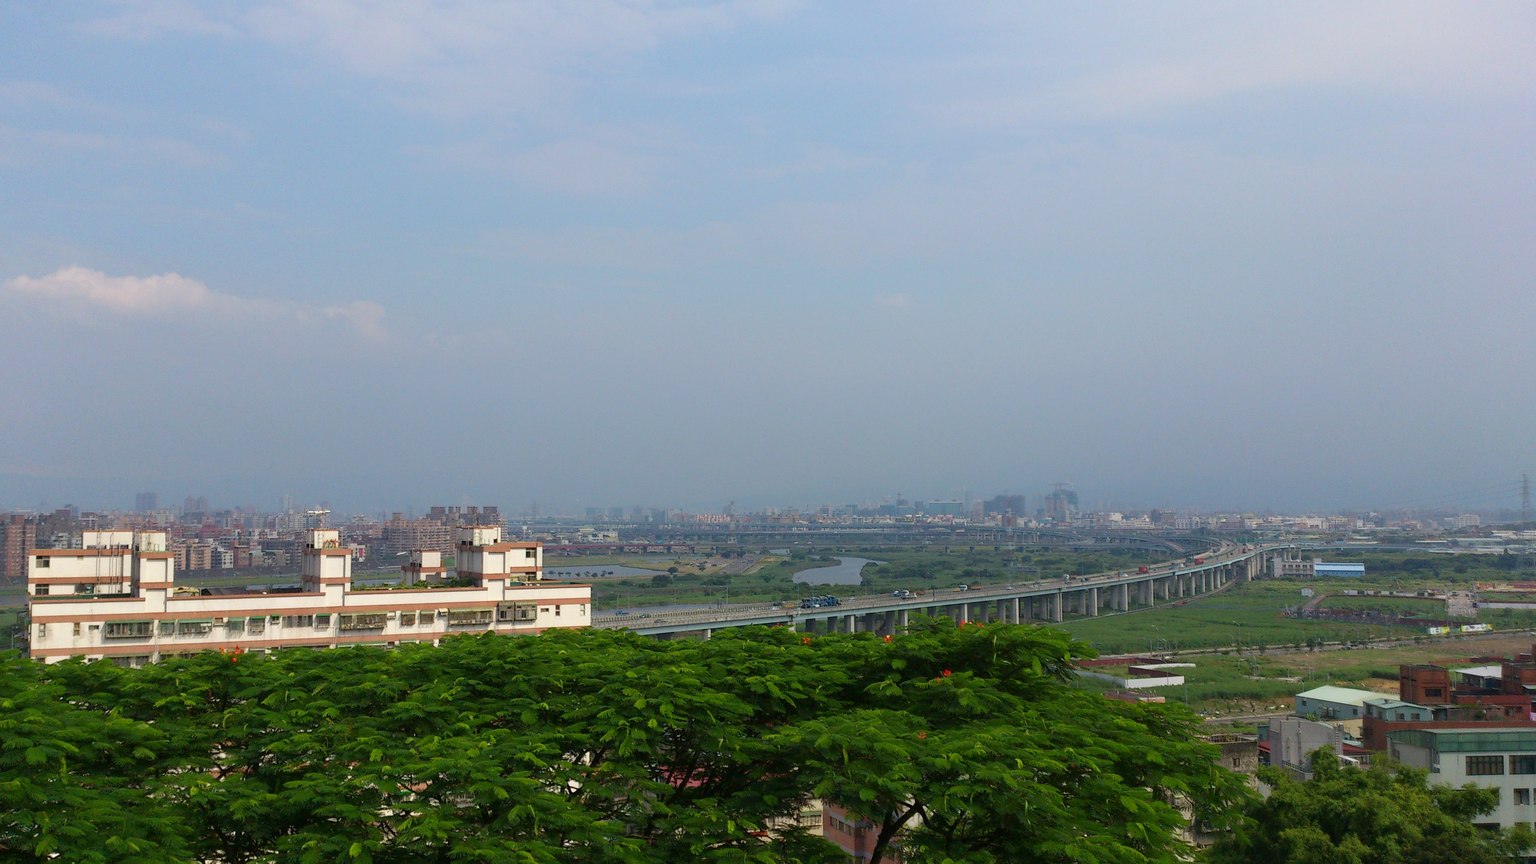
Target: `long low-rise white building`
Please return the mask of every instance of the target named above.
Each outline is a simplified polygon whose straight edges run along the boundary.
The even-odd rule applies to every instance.
[[[335,529],[310,529],[306,535],[299,592],[212,594],[177,591],[174,578],[174,554],[168,551],[164,531],[87,531],[80,549],[36,549],[28,552],[29,648],[32,657],[49,662],[71,657],[109,660],[132,667],[170,656],[207,650],[248,651],[300,646],[317,647],[431,641],[460,633],[537,633],[549,628],[586,626],[590,623],[591,587],[585,584],[543,581],[543,546],[536,542],[506,542],[496,527],[458,528],[455,564],[461,585],[444,584],[438,560],[415,556],[405,569],[411,585],[393,588],[353,588],[350,549],[341,545]]]

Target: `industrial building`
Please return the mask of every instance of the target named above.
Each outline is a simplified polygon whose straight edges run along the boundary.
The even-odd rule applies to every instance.
[[[1303,559],[1293,551],[1278,553],[1272,556],[1270,564],[1270,576],[1277,578],[1333,578],[1337,577],[1356,578],[1363,577],[1365,573],[1364,563],[1352,562],[1326,562],[1319,558]]]

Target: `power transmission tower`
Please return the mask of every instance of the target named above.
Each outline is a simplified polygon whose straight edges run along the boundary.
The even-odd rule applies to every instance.
[[[1522,529],[1528,528],[1531,520],[1531,497],[1529,475],[1523,472],[1521,486],[1521,515]]]
[[[1517,572],[1536,570],[1536,557],[1532,556],[1533,542],[1527,535],[1531,528],[1531,499],[1530,482],[1528,473],[1522,473],[1521,488],[1521,508],[1520,539],[1524,542],[1522,553],[1516,563]]]

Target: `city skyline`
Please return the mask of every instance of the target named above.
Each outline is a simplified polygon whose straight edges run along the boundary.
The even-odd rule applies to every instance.
[[[1459,490],[1453,494],[1382,506],[1355,508],[1213,508],[1125,501],[1109,496],[1081,496],[1070,484],[1056,483],[1031,495],[1007,491],[958,490],[949,495],[911,495],[892,493],[844,501],[765,503],[733,498],[714,505],[686,506],[660,501],[566,505],[513,504],[463,501],[453,504],[415,502],[396,508],[339,508],[327,499],[308,501],[288,493],[267,505],[252,501],[210,499],[207,495],[162,498],[157,492],[134,492],[131,505],[87,500],[62,502],[41,500],[30,506],[0,505],[0,512],[47,515],[65,511],[105,514],[253,514],[302,516],[322,513],[335,518],[420,519],[447,511],[454,516],[483,510],[499,520],[576,519],[646,522],[666,521],[662,516],[775,515],[794,513],[811,516],[826,512],[836,515],[897,515],[893,507],[908,515],[969,517],[1005,513],[1027,519],[1123,512],[1127,514],[1207,515],[1236,514],[1310,516],[1326,515],[1417,514],[1430,518],[1469,513],[1509,522],[1524,521],[1529,503],[1529,477],[1509,482]],[[1059,490],[1065,497],[1056,505],[1050,499]]]
[[[461,499],[558,510],[644,501],[701,510],[938,496],[965,489],[1038,495],[1067,479],[1089,500],[1221,511],[1385,509],[1503,485],[1530,469],[1535,304],[1527,249],[1536,224],[1536,11],[1525,5],[1320,4],[1264,9],[1193,3],[1062,8],[813,5],[788,2],[375,4],[138,1],[9,5],[0,22],[0,360],[11,370],[0,410],[0,507],[129,505],[145,489],[250,504],[292,496],[362,513]]]

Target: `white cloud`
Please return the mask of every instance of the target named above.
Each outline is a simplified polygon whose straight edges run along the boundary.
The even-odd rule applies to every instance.
[[[220,163],[220,158],[216,153],[188,141],[162,136],[137,137],[124,135],[42,129],[22,129],[0,123],[0,164],[19,165],[58,157],[62,154],[87,154],[97,159],[109,159],[116,164],[133,165],[164,163],[185,168],[204,168]]]
[[[383,322],[385,311],[380,304],[370,301],[355,301],[341,306],[322,307],[318,311],[320,316],[327,319],[341,320],[353,328],[360,334],[371,339],[384,340],[388,334]]]
[[[14,80],[0,82],[0,108],[28,110],[35,109],[78,110],[84,109],[99,110],[99,105],[72,95],[50,84],[36,81]]]
[[[85,26],[88,31],[120,38],[149,39],[168,33],[180,33],[200,35],[233,35],[236,29],[189,0],[117,0],[118,10],[114,15],[92,20]]]
[[[451,116],[474,116],[489,109],[528,108],[563,93],[593,66],[605,66],[674,39],[727,30],[780,15],[797,4],[791,0],[696,0],[692,2],[630,2],[626,0],[282,0],[200,6],[184,0],[129,0],[117,14],[91,22],[90,31],[125,38],[145,38],[165,33],[243,36],[303,51],[363,77],[387,82],[402,102],[420,110]]]
[[[339,305],[315,306],[251,298],[213,290],[203,282],[174,272],[142,277],[116,276],[78,266],[69,266],[42,277],[18,276],[3,283],[6,294],[85,313],[105,312],[120,316],[168,318],[191,315],[209,315],[251,322],[273,322],[281,324],[313,325],[338,320],[364,338],[385,339],[384,308],[373,301],[355,301]]]
[[[1475,8],[1396,2],[1309,5],[1304,7],[1198,7],[1183,11],[1162,7],[1122,8],[1114,20],[1070,41],[1091,61],[1086,65],[1061,58],[1050,64],[1006,46],[959,59],[946,74],[983,84],[965,98],[932,100],[931,115],[964,126],[1029,125],[1065,117],[1094,120],[1155,115],[1165,110],[1245,95],[1296,89],[1399,95],[1420,98],[1494,99],[1529,98],[1536,75],[1536,54],[1528,50],[1534,22],[1527,8],[1486,4]],[[1039,24],[1038,15],[1008,12],[1016,30]]]
[[[173,273],[144,277],[112,277],[100,272],[72,265],[40,278],[19,276],[6,283],[7,289],[20,294],[42,299],[79,302],[117,312],[132,314],[163,313],[189,309],[206,309],[241,302],[227,295],[217,295],[201,282]]]

